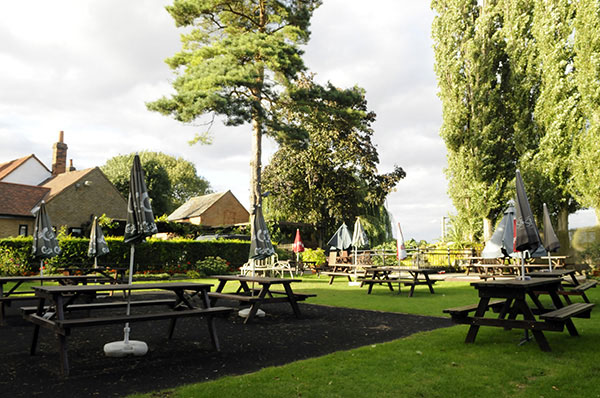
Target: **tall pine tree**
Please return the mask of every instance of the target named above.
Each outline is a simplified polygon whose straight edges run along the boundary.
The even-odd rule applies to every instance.
[[[186,33],[182,34],[182,50],[166,61],[178,76],[173,83],[175,94],[147,104],[149,109],[171,116],[179,121],[189,123],[206,114],[225,116],[227,125],[239,125],[251,122],[253,132],[250,191],[250,205],[252,210],[261,203],[261,158],[262,136],[265,131],[288,132],[273,116],[273,110],[277,105],[281,92],[305,69],[299,45],[306,43],[309,37],[309,25],[312,12],[321,4],[321,0],[176,0],[167,9],[174,19],[177,26],[186,28]]]

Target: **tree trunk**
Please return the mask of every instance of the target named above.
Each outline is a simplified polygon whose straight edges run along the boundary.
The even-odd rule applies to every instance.
[[[492,220],[488,218],[483,218],[483,241],[486,242],[491,239],[493,232],[493,227]]]
[[[250,180],[250,212],[253,213],[257,207],[261,205],[262,201],[261,192],[261,174],[262,132],[262,126],[260,120],[253,119],[252,124],[253,129],[252,142],[252,149],[250,167],[251,167]]]
[[[560,208],[558,215],[557,236],[559,240],[561,247],[559,253],[569,255],[568,253],[570,249],[570,242],[568,230],[568,220],[569,212],[567,208]]]

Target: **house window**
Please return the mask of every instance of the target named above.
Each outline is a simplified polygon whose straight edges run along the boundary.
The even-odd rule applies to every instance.
[[[19,236],[27,236],[28,232],[28,226],[23,224],[22,224],[20,225],[19,226]]]
[[[83,231],[82,228],[69,228],[69,234],[76,237],[80,237],[83,235]]]

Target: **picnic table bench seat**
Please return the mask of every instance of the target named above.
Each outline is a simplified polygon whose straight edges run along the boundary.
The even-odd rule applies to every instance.
[[[452,315],[453,317],[456,316],[463,317],[467,315],[471,312],[476,311],[478,307],[478,304],[473,304],[469,305],[462,306],[445,309],[444,308],[443,313],[447,313]],[[487,309],[491,308],[495,312],[499,312],[506,302],[507,301],[502,299],[490,301],[487,305]]]
[[[253,303],[261,301],[258,295],[244,295],[237,293],[208,292],[208,296],[211,298],[220,299],[227,299],[235,301]],[[283,295],[280,297],[274,297],[270,294],[269,302],[273,303],[278,302],[288,302],[289,298],[287,297],[285,292],[281,291],[269,291],[269,293],[277,293]],[[293,293],[296,301],[303,301],[310,297],[316,297],[316,294]],[[255,289],[255,292],[259,293],[260,289]]]
[[[567,302],[569,302],[568,297],[574,295],[581,296],[586,303],[590,303],[589,299],[585,293],[589,288],[596,287],[598,281],[594,280],[590,280],[580,284],[570,287],[569,290],[562,290],[557,292],[561,295],[566,296]]]
[[[360,288],[364,285],[368,285],[368,289],[367,294],[371,294],[374,285],[377,284],[381,285],[382,284],[387,284],[390,291],[394,291],[392,284],[398,282],[398,278],[396,277],[388,277],[387,279],[373,278],[359,277],[359,281],[361,282]]]
[[[591,309],[596,305],[593,303],[573,303],[558,309],[548,312],[539,315],[539,318],[549,321],[557,321],[562,322],[573,317],[586,318],[590,318],[591,314]]]
[[[127,301],[115,301],[113,302],[96,302],[92,303],[70,304],[65,307],[66,311],[86,310],[103,309],[127,307]],[[152,299],[150,300],[138,300],[129,302],[131,307],[149,306],[156,305],[166,305],[172,307],[176,304],[176,299]],[[38,308],[37,306],[29,306],[25,307],[21,307],[21,312],[24,314],[28,314],[36,312]],[[43,310],[48,310],[50,306],[45,306]]]
[[[352,274],[348,272],[344,272],[338,271],[340,272],[329,271],[325,271],[327,272],[321,272],[321,274],[325,275],[330,277],[328,284],[330,285],[333,283],[334,279],[336,276],[347,277],[348,281],[351,281]]]
[[[96,317],[79,318],[73,319],[56,320],[54,321],[57,326],[58,332],[63,331],[68,333],[68,329],[76,327],[82,327],[124,323],[129,322],[150,321],[168,319],[174,320],[181,317],[200,316],[225,316],[232,312],[233,309],[229,307],[211,307],[209,308],[200,308],[142,314],[132,314],[128,315],[124,314]],[[169,337],[172,337],[172,331],[171,329]]]

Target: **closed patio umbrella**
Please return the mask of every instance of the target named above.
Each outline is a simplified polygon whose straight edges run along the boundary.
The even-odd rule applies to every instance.
[[[252,213],[251,230],[251,241],[249,257],[250,260],[260,260],[265,259],[275,254],[275,252],[266,223],[263,216],[261,207],[260,205],[255,208],[253,215]]]
[[[514,251],[514,223],[516,210],[515,209],[515,202],[511,200],[507,203],[507,207],[502,218],[492,236],[486,243],[481,254],[482,257],[491,259],[511,257],[512,258],[519,258],[521,257],[519,253]],[[534,251],[530,253],[530,257],[541,257],[547,254],[546,252],[540,243]]]
[[[502,258],[510,256],[513,252],[514,245],[513,238],[513,221],[515,217],[515,212],[514,201],[508,201],[507,207],[501,220],[489,241],[487,241],[481,254],[485,258]]]
[[[299,263],[299,254],[305,250],[305,248],[300,235],[299,229],[297,229],[294,242],[292,248],[294,253],[296,253],[296,262]]]
[[[134,270],[134,266],[135,244],[143,241],[148,237],[158,232],[155,222],[145,181],[145,177],[138,154],[137,153],[134,157],[130,175],[128,203],[128,211],[124,237],[124,242],[131,244],[130,253],[130,262],[128,284],[132,285],[132,277]],[[129,340],[129,334],[130,332],[129,323],[126,323],[124,330],[124,340],[106,344],[104,347],[105,355],[121,357],[129,354],[138,355],[144,355],[148,349],[146,343],[139,341]],[[126,314],[130,315],[130,301],[131,291],[128,295]]]
[[[399,221],[397,224],[397,256],[398,262],[407,258],[407,253],[402,232]]]
[[[552,267],[551,252],[557,251],[560,247],[560,243],[553,229],[548,209],[546,203],[543,203],[543,219],[544,235],[543,244],[548,253],[549,269],[552,272]]]
[[[516,172],[516,196],[515,217],[516,221],[515,242],[515,251],[521,252],[521,278],[525,278],[524,255],[526,251],[530,254],[537,250],[541,245],[541,241],[538,230],[530,206],[519,169]]]
[[[352,243],[352,239],[349,232],[348,228],[344,222],[334,234],[327,243],[328,247],[341,251],[346,250],[350,247]]]
[[[255,275],[255,260],[263,260],[272,256],[275,254],[275,250],[272,244],[268,228],[264,219],[261,206],[257,205],[251,217],[251,240],[249,256],[249,260],[251,264],[252,274],[253,278]],[[251,308],[246,308],[238,311],[238,315],[242,317],[248,317]],[[256,316],[262,317],[265,316],[265,311],[258,309]],[[252,296],[254,293],[254,282],[252,282]]]
[[[32,253],[34,257],[40,257],[40,276],[43,276],[43,258],[50,258],[60,254],[61,250],[58,243],[54,232],[52,228],[52,224],[49,216],[46,210],[45,202],[43,200],[37,209],[34,227]]]
[[[355,222],[352,239],[351,245],[352,245],[354,252],[353,261],[354,259],[354,284],[358,282],[356,282],[357,276],[357,260],[358,248],[368,245],[368,240],[365,232],[359,217],[358,216]]]
[[[94,268],[97,268],[97,257],[109,253],[109,249],[101,228],[96,217],[95,216],[92,224],[89,242],[88,251],[88,257],[94,257]]]

